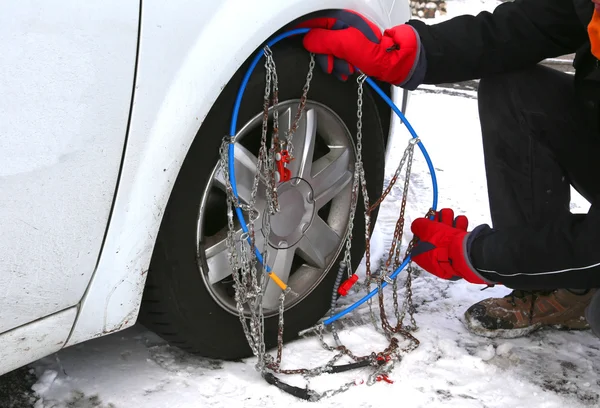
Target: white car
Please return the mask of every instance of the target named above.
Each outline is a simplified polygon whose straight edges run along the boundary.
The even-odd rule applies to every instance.
[[[227,132],[235,97],[251,57],[261,50],[267,40],[326,9],[354,9],[383,27],[401,24],[411,17],[407,0],[310,0],[132,1],[36,0],[5,2],[0,6],[0,359],[0,375],[69,346],[124,329],[139,321],[175,346],[210,358],[235,359],[252,355],[236,312],[225,238],[227,223],[223,177],[218,170],[219,146]],[[356,130],[356,80],[342,82],[315,67],[305,114],[294,139],[296,151],[308,152],[296,158],[304,164],[303,187],[282,195],[287,215],[274,218],[269,241],[277,274],[299,294],[285,305],[287,336],[314,324],[327,312],[348,221],[353,147]],[[241,106],[236,148],[236,170],[241,199],[249,190],[257,154],[265,77],[260,64],[251,78]],[[365,87],[363,156],[371,197],[377,197],[382,191],[386,145],[393,124],[391,110],[369,87]],[[311,57],[302,47],[300,36],[280,41],[273,49],[279,77],[280,120],[284,125],[293,119]],[[270,346],[275,345],[278,288],[273,284],[265,290],[266,330]],[[364,219],[356,216],[352,259],[357,263],[364,253]],[[405,109],[408,95],[389,86],[383,88]],[[311,222],[298,225],[305,215]]]

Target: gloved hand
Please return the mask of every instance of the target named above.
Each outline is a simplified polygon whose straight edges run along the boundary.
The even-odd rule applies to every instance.
[[[443,279],[452,280],[463,278],[470,283],[479,284],[495,284],[486,280],[472,266],[467,253],[468,223],[467,217],[461,215],[455,218],[453,209],[443,209],[436,213],[433,220],[426,218],[419,218],[413,221],[411,228],[412,232],[420,240],[411,252],[411,257],[414,262],[425,270]]]
[[[300,28],[312,28],[303,39],[303,46],[310,52],[317,54],[317,61],[325,72],[335,74],[340,80],[345,80],[355,72],[354,66],[368,76],[398,86],[411,90],[415,90],[424,78],[426,67],[425,54],[421,48],[420,38],[412,26],[404,24],[385,30],[382,34],[375,24],[357,13],[344,10],[335,10],[321,17],[309,20],[299,25]]]

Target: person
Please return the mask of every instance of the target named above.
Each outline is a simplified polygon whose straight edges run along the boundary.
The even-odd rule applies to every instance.
[[[300,26],[311,28],[302,41],[305,49],[315,54],[321,68],[345,81],[358,70],[373,78],[409,90],[415,90],[422,84],[437,84],[479,79],[478,102],[489,202],[492,225],[479,225],[468,232],[468,218],[463,215],[455,216],[453,209],[443,209],[430,218],[417,218],[410,227],[418,242],[412,253],[412,260],[425,270],[442,279],[463,279],[472,284],[501,285],[513,290],[506,297],[486,299],[466,309],[464,321],[470,331],[483,336],[508,338],[526,335],[541,327],[556,327],[564,329],[590,329],[600,336],[600,203],[600,160],[600,0],[550,0],[515,0],[500,4],[491,12],[458,16],[443,22],[428,25],[416,19],[380,32],[375,24],[355,12],[338,10],[307,20]],[[543,60],[574,53],[575,76],[540,65]],[[570,185],[592,204],[587,214],[572,214],[570,208]]]

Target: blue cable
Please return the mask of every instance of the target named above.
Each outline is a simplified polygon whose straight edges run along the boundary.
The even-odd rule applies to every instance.
[[[264,53],[261,51],[256,55],[244,77],[236,98],[230,128],[230,135],[232,138],[236,135],[237,122],[242,99],[251,75]],[[230,142],[228,149],[229,170],[230,182],[234,196],[238,199],[237,186],[235,177],[234,158],[234,144]],[[294,35],[307,33],[310,29],[296,29],[279,35],[269,41],[267,44],[270,47],[283,39]],[[248,234],[248,228],[241,209],[237,207],[236,212],[239,221],[244,232]],[[266,272],[271,272],[271,268],[265,264],[260,251],[255,246],[255,253],[258,261],[265,266]],[[247,239],[251,245],[251,240],[249,236]]]
[[[368,294],[361,299],[340,312],[333,316],[323,322],[324,325],[328,325],[334,322],[357,308],[378,293],[378,288],[375,288]],[[394,279],[407,265],[410,261],[410,256],[408,256],[400,266],[396,269],[392,275],[390,275],[390,279]],[[381,285],[382,289],[388,285],[387,281],[383,281]]]
[[[374,81],[370,78],[366,76],[366,81],[382,98],[390,107],[402,121],[410,133],[413,138],[417,139],[418,137],[414,129],[401,111]],[[432,178],[433,194],[433,200],[432,209],[436,210],[438,202],[438,188],[436,175],[431,158],[430,157],[422,142],[420,140],[417,144],[421,151],[426,161]]]
[[[233,139],[236,133],[238,117],[242,99],[250,77],[264,53],[260,50],[252,61],[244,77],[241,85],[238,91],[233,111],[230,127],[230,135]],[[388,96],[381,89],[371,78],[366,77],[366,81],[384,100],[401,120],[408,130],[413,138],[417,139],[418,137],[416,133],[404,115]],[[433,202],[432,209],[437,210],[438,194],[438,188],[436,174],[430,157],[422,142],[419,140],[417,143],[427,163],[431,175],[433,190]],[[378,287],[371,291],[371,292],[355,303],[333,316],[323,322],[324,325],[328,325],[354,310],[378,293]],[[229,175],[233,193],[236,198],[238,197],[234,163],[234,144],[230,143],[228,148],[229,168]],[[266,43],[270,47],[285,38],[296,35],[307,33],[310,29],[296,29],[280,34]],[[248,229],[242,212],[240,208],[236,208],[236,214],[244,232],[248,234]],[[405,268],[410,261],[410,255],[404,261],[389,277],[393,279]],[[261,253],[255,248],[257,259],[264,266],[264,262]],[[382,289],[388,285],[385,281],[381,285]],[[266,271],[270,272],[271,268],[265,264]],[[246,238],[250,244],[250,237]]]

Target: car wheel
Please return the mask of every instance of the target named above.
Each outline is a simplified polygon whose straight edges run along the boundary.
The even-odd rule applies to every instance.
[[[185,159],[166,208],[153,254],[140,313],[140,322],[172,344],[190,352],[211,358],[237,359],[252,355],[243,332],[234,298],[233,280],[228,262],[226,241],[227,225],[225,184],[219,168],[219,147],[228,130],[235,96],[248,66],[247,61],[224,89],[204,121]],[[293,140],[296,159],[291,164],[294,179],[278,186],[281,212],[271,217],[271,235],[267,238],[262,233],[262,215],[256,222],[258,246],[268,239],[270,264],[275,272],[300,296],[286,296],[284,342],[295,338],[299,331],[315,324],[328,311],[338,264],[344,253],[343,237],[348,227],[355,152],[357,85],[355,79],[344,83],[316,68],[310,87],[306,109]],[[248,83],[239,114],[235,162],[238,190],[242,199],[248,196],[252,183],[260,141],[265,75],[264,67],[260,63]],[[279,121],[285,130],[294,117],[311,58],[297,39],[290,39],[272,47],[279,80]],[[389,116],[389,110],[380,111],[375,94],[365,85],[363,108],[363,160],[370,198],[378,198],[382,191],[384,171],[384,138],[389,130],[383,115]],[[277,308],[280,289],[270,281],[264,295],[266,347],[276,347],[278,322]],[[365,251],[363,206],[361,197],[358,204],[353,232],[352,254],[353,268],[357,267]],[[264,202],[259,191],[258,207],[263,210]],[[373,226],[377,212],[372,215]]]

